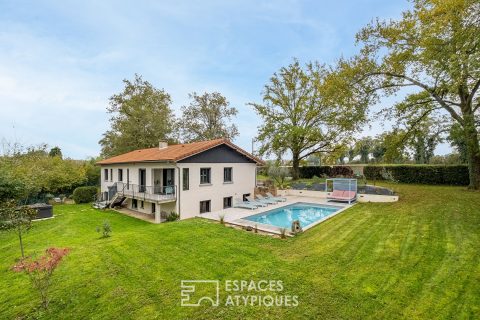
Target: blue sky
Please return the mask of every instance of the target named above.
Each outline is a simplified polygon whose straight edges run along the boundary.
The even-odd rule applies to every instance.
[[[0,137],[8,141],[15,141],[29,145],[43,143],[60,146],[67,157],[80,158],[98,155],[100,148],[97,142],[108,128],[108,117],[106,110],[109,96],[122,90],[122,78],[132,79],[137,72],[156,87],[163,88],[172,96],[174,110],[187,103],[189,92],[220,91],[239,111],[237,123],[241,135],[234,141],[249,151],[260,121],[246,102],[260,101],[262,88],[273,73],[296,57],[302,62],[317,60],[324,63],[333,63],[340,55],[349,56],[356,52],[353,35],[374,17],[397,18],[410,4],[406,1],[363,0],[309,1],[223,1],[76,1],[0,1]],[[377,133],[383,130],[377,122],[365,133]]]

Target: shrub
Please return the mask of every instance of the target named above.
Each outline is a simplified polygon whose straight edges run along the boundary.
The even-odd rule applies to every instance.
[[[225,218],[225,214],[220,214],[219,216],[219,220],[220,224],[224,225],[223,224],[225,223],[224,218]]]
[[[91,186],[85,186],[83,187],[79,187],[74,190],[73,195],[73,199],[77,204],[84,203],[89,203],[93,201],[95,196],[97,193],[97,187]]]
[[[172,211],[166,218],[166,219],[167,222],[171,222],[179,220],[180,216],[176,212]]]
[[[43,307],[47,309],[49,301],[49,290],[53,273],[64,257],[69,253],[70,249],[66,248],[50,248],[46,250],[46,254],[36,259],[30,258],[32,257],[22,259],[19,263],[12,267],[14,272],[24,272],[29,275],[33,287],[39,292]]]
[[[332,167],[330,174],[331,177],[353,177],[353,171],[350,167],[342,166],[336,166]]]
[[[300,178],[304,179],[308,179],[316,177],[353,177],[353,171],[350,167],[346,166],[336,166],[332,167],[328,166],[310,166],[306,167],[299,167],[300,173]]]
[[[389,176],[396,181],[402,183],[432,184],[461,185],[468,185],[469,181],[468,168],[464,165],[445,166],[439,165],[395,165],[391,166],[366,166],[364,169],[364,173],[365,177],[371,180],[385,180],[385,171],[389,171]]]
[[[270,166],[268,172],[268,176],[274,180],[277,186],[281,188],[285,187],[285,181],[287,177],[290,173],[288,168],[284,167],[274,166]]]
[[[280,237],[283,239],[287,238],[286,237],[286,228],[280,228]]]
[[[382,179],[382,175],[381,175],[383,167],[381,166],[365,166],[363,170],[363,175],[364,173],[365,178],[372,180],[377,180]]]
[[[96,230],[98,233],[102,233],[102,238],[105,238],[110,237],[110,234],[112,231],[111,227],[108,221],[106,220],[105,220],[102,225],[101,227],[97,227]]]
[[[332,168],[329,166],[309,166],[305,167],[301,167],[299,168],[299,172],[300,178],[305,179],[309,179],[315,176],[319,177],[324,176],[330,176],[331,170]]]

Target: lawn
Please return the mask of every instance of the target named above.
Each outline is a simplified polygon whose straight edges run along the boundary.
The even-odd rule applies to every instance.
[[[97,211],[86,205],[55,206],[56,218],[36,223],[25,239],[27,252],[40,251],[50,246],[69,247],[72,251],[56,272],[49,311],[38,309],[39,301],[26,276],[9,270],[19,255],[17,240],[13,233],[0,233],[0,319],[29,318],[52,319],[175,319],[179,318],[231,319],[356,318],[424,318],[480,318],[480,193],[467,191],[460,187],[396,185],[401,201],[387,204],[359,204],[294,238],[286,240],[257,235],[199,219],[156,225],[108,211]],[[298,295],[299,307],[207,307],[180,307],[180,283],[181,279],[209,279],[282,280],[284,284],[283,294]],[[113,230],[112,238],[100,239],[94,228],[106,219],[110,220]]]

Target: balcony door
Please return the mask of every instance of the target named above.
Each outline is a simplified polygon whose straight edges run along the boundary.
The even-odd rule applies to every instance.
[[[146,186],[146,169],[139,169],[139,192],[145,192]]]
[[[153,176],[153,180],[154,194],[161,194],[162,192],[162,180],[163,182],[162,175],[163,169],[154,169],[152,170]]]
[[[163,169],[163,185],[164,187],[169,186],[174,186],[174,169]]]

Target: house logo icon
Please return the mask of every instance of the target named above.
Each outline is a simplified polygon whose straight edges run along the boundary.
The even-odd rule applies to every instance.
[[[215,307],[219,305],[219,280],[181,280],[181,306],[185,306],[196,307],[203,305],[210,305]]]

